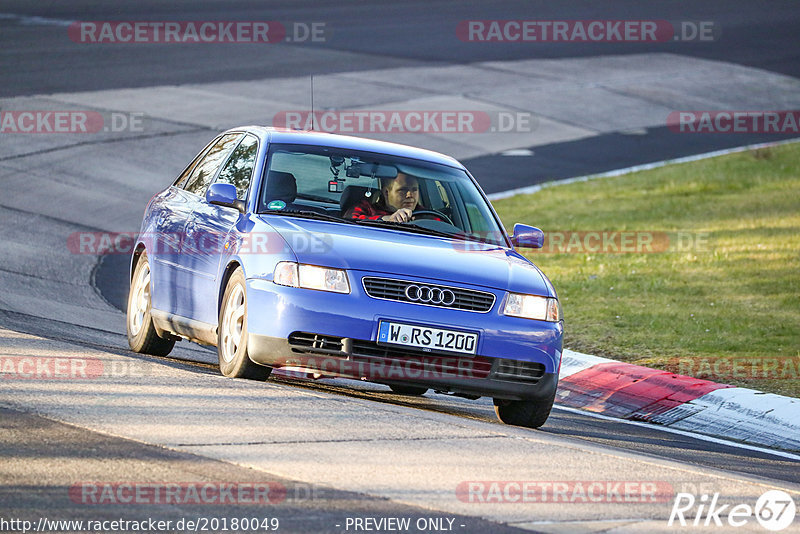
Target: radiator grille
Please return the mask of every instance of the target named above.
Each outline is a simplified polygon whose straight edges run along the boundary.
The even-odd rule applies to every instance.
[[[491,309],[495,300],[495,295],[491,293],[449,286],[383,278],[371,277],[364,277],[363,282],[365,291],[370,297],[416,304],[485,313]]]

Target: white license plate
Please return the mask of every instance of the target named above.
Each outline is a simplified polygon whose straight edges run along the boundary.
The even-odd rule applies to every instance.
[[[379,323],[378,342],[382,343],[423,348],[432,350],[476,354],[478,334],[458,331],[382,321]]]

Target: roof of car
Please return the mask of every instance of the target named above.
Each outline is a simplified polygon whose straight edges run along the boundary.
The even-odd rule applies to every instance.
[[[268,142],[292,144],[303,144],[319,146],[326,146],[392,155],[424,160],[462,169],[464,168],[457,160],[444,154],[411,146],[376,140],[317,131],[297,130],[259,126],[244,126],[231,129],[240,131],[246,130],[261,136],[270,138]]]

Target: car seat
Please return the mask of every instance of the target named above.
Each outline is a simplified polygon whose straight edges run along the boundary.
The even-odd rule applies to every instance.
[[[297,189],[296,180],[293,174],[287,172],[277,171],[269,171],[268,177],[267,188],[265,194],[265,204],[275,200],[280,200],[284,202],[288,205],[292,204],[296,198],[297,194]]]
[[[366,193],[369,191],[374,191],[374,189],[365,186],[349,185],[351,186],[346,186],[340,198],[340,212],[342,217],[345,217],[348,212],[359,202],[366,197]],[[377,195],[373,195],[369,197],[372,200]]]

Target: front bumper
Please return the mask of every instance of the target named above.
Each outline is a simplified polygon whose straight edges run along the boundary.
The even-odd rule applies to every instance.
[[[554,395],[562,349],[563,324],[508,317],[499,312],[504,304],[505,292],[495,291],[495,304],[489,312],[479,313],[370,298],[359,282],[366,273],[351,272],[351,294],[339,294],[282,286],[260,279],[247,279],[248,317],[248,353],[254,362],[263,365],[314,370],[326,376],[338,376],[391,384],[417,385],[453,393],[509,399],[546,399]],[[473,332],[479,335],[476,354],[434,353],[420,349],[377,344],[378,325],[380,320]],[[424,284],[436,281],[419,280]]]
[[[367,380],[372,382],[421,386],[439,391],[471,396],[489,396],[495,398],[513,400],[546,400],[554,396],[557,383],[557,374],[544,372],[544,366],[536,363],[494,358],[424,354],[420,351],[384,347],[373,342],[305,333],[294,333],[288,339],[268,337],[250,333],[248,337],[248,351],[252,360],[258,364],[276,367],[284,367],[318,373],[324,376]]]

